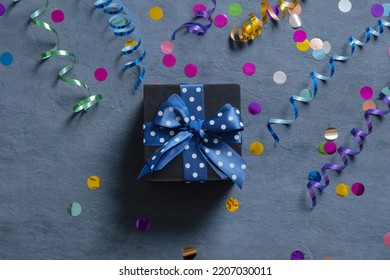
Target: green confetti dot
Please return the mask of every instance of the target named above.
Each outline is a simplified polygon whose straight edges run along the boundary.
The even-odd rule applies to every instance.
[[[236,17],[240,15],[241,15],[242,11],[242,6],[241,8],[240,4],[236,3],[232,3],[230,6],[229,4],[228,11],[231,16],[235,16]]]
[[[326,155],[326,153],[324,149],[325,142],[323,142],[319,144],[318,147],[318,152],[321,154]]]
[[[82,208],[80,204],[76,202],[72,202],[74,203],[71,203],[68,209],[68,214],[71,216],[75,217],[80,215],[82,210]]]
[[[390,87],[386,87],[382,89],[382,92],[386,95],[390,96]]]

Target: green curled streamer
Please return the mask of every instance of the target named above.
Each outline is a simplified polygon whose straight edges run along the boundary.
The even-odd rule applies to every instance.
[[[37,18],[46,11],[49,5],[49,0],[46,0],[46,3],[40,8],[31,14],[30,18],[32,23],[36,25],[52,32],[57,35],[57,41],[55,45],[52,49],[41,54],[42,59],[47,59],[56,56],[61,56],[70,58],[71,62],[66,66],[59,71],[58,75],[60,80],[68,84],[84,88],[88,90],[88,97],[82,100],[73,106],[73,111],[76,113],[82,111],[86,112],[90,108],[96,104],[102,99],[102,95],[99,94],[95,95],[91,95],[89,88],[85,83],[79,80],[68,77],[66,74],[73,68],[77,61],[75,54],[69,51],[59,49],[60,38],[55,28],[51,26],[47,23],[39,20]]]

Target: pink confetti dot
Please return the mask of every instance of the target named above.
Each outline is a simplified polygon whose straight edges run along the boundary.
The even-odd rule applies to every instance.
[[[331,155],[335,153],[337,149],[337,147],[335,143],[331,141],[327,141],[324,146],[324,150],[327,154]]]
[[[376,3],[378,4],[374,4],[371,9],[371,12],[374,17],[379,17],[383,16],[384,12],[384,7],[380,4]]]
[[[225,27],[228,22],[227,16],[224,14],[219,14],[215,16],[214,21],[214,25],[219,28],[221,28]]]
[[[0,16],[1,16],[5,13],[6,9],[4,5],[0,3]]]
[[[390,57],[390,46],[388,49],[388,54]]]
[[[248,107],[248,112],[253,115],[257,115],[261,113],[262,109],[261,103],[257,102],[258,101],[254,101],[250,103]]]
[[[368,86],[365,86],[360,89],[360,95],[363,100],[368,100],[372,98],[373,94],[373,90],[372,88]]]
[[[56,10],[52,12],[51,17],[52,21],[56,23],[59,23],[63,21],[64,19],[64,13],[60,10]]]
[[[173,52],[174,48],[174,45],[172,41],[163,41],[160,46],[160,48],[161,52],[165,54],[169,54]]]
[[[187,64],[184,68],[184,72],[187,77],[193,77],[197,75],[198,69],[196,65],[194,64]]]
[[[108,75],[108,73],[106,69],[104,68],[97,68],[94,73],[94,76],[97,81],[102,81],[106,80],[106,79]]]
[[[252,62],[248,62],[243,65],[242,70],[245,75],[250,76],[254,75],[256,71],[256,67],[255,64],[251,63]]]
[[[303,42],[307,39],[307,35],[305,31],[301,29],[296,31],[295,30],[293,37],[295,42]]]
[[[201,3],[194,5],[193,9],[193,13],[196,17],[197,16],[196,11],[200,10],[201,11],[206,11],[207,9],[205,5],[203,4],[199,4]]]
[[[172,54],[168,54],[164,55],[164,56],[162,61],[165,66],[169,68],[174,66],[176,63],[176,57]]]
[[[390,246],[390,232],[387,232],[383,237],[383,241],[386,246]]]
[[[361,196],[365,192],[365,188],[363,184],[359,182],[357,182],[352,185],[352,193],[357,196]]]

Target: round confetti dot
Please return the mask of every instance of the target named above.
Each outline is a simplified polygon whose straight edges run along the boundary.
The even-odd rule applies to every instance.
[[[384,245],[389,246],[390,246],[390,232],[389,232],[385,234],[384,233],[383,239]]]
[[[307,89],[303,89],[300,93],[300,97],[308,98],[312,98],[313,96],[313,95],[311,91],[312,90]]]
[[[257,115],[261,113],[262,109],[262,107],[260,103],[256,101],[254,101],[250,103],[248,107],[248,112],[253,115]]]
[[[140,217],[136,220],[136,226],[137,230],[142,232],[145,231],[149,230],[150,226],[150,222],[147,217],[142,216]]]
[[[287,78],[286,74],[282,71],[278,71],[274,73],[273,78],[274,82],[277,84],[284,84],[286,82]]]
[[[308,40],[307,39],[302,42],[300,42],[296,43],[296,48],[300,51],[304,52],[308,50],[310,48],[310,44]]]
[[[318,152],[323,155],[326,155],[326,153],[324,149],[325,142],[323,142],[319,144],[318,147]]]
[[[322,40],[318,38],[313,38],[315,39],[310,40],[310,47],[314,50],[321,50],[323,47],[323,42]]]
[[[386,94],[384,95],[389,95],[390,97],[390,87],[386,87],[382,89],[382,93]]]
[[[264,150],[264,147],[262,143],[260,142],[254,142],[252,143],[251,143],[250,147],[250,151],[252,154],[257,156],[262,154]]]
[[[304,260],[304,253],[300,251],[295,251],[291,253],[290,258],[292,260]]]
[[[161,52],[165,54],[169,54],[173,52],[174,48],[174,45],[172,41],[163,41],[160,46],[160,48]]]
[[[63,11],[59,10],[54,10],[51,15],[51,20],[55,23],[59,23],[64,21],[64,15]]]
[[[232,197],[230,198],[228,198],[225,204],[226,208],[229,212],[233,212],[232,213],[237,211],[239,207],[239,203],[237,199]]]
[[[82,211],[82,208],[80,204],[76,202],[72,202],[74,203],[71,203],[68,209],[68,214],[73,217],[75,217],[80,215]]]
[[[207,9],[205,5],[200,3],[195,5],[194,5],[193,9],[193,13],[196,17],[197,15],[197,13],[196,13],[198,10],[204,12],[202,11],[206,11]]]
[[[384,16],[390,16],[390,3],[386,3],[382,4],[382,5],[384,9]]]
[[[307,39],[307,35],[305,31],[301,29],[296,31],[295,30],[293,37],[295,42],[303,42]]]
[[[373,94],[373,90],[372,88],[368,86],[365,86],[360,89],[360,95],[363,100],[368,100],[372,98]]]
[[[197,75],[198,69],[196,65],[194,64],[187,64],[184,68],[184,72],[187,77],[195,77]]]
[[[4,65],[5,66],[11,65],[13,61],[13,57],[11,53],[7,52],[3,53],[0,57],[0,63]]]
[[[362,106],[362,108],[364,112],[370,109],[376,109],[376,105],[374,101],[370,100],[368,100],[364,102]]]
[[[388,54],[390,57],[390,46],[388,49]]]
[[[302,11],[302,9],[300,5],[301,4],[297,4],[293,9],[288,9],[288,13],[291,15],[296,14],[296,15],[300,15]]]
[[[335,190],[337,195],[341,197],[345,197],[348,196],[349,192],[349,186],[345,184],[342,183],[342,184],[337,185],[336,190]]]
[[[365,188],[363,184],[359,182],[357,182],[353,184],[351,189],[353,194],[357,196],[361,196],[365,192]]]
[[[324,151],[329,155],[331,155],[335,153],[337,149],[337,147],[335,143],[331,141],[327,141],[324,145]]]
[[[243,65],[242,70],[245,75],[250,76],[254,75],[256,71],[256,67],[255,64],[251,63],[252,62],[248,62]]]
[[[97,68],[94,73],[95,79],[98,81],[102,81],[106,80],[106,79],[108,75],[108,73],[106,69],[104,68]]]
[[[331,50],[331,45],[328,41],[324,41],[323,44],[323,49],[327,55]]]
[[[319,172],[315,170],[311,171],[308,175],[308,180],[319,182],[321,181],[322,177],[320,173],[321,172]]]
[[[280,15],[279,14],[279,9],[274,5],[271,6],[271,7],[276,16]],[[269,14],[267,10],[267,16],[270,20],[272,18],[270,14]]]
[[[172,54],[167,54],[163,57],[162,61],[165,66],[169,68],[174,66],[176,63],[176,57]]]
[[[224,14],[219,14],[215,16],[214,21],[214,25],[219,28],[222,28],[226,26],[228,22],[227,16]]]
[[[87,185],[90,189],[95,190],[99,188],[100,186],[100,178],[97,176],[90,176],[87,180]]]
[[[237,16],[241,15],[242,11],[242,6],[241,8],[240,4],[237,3],[233,3],[229,5],[228,9],[228,13],[232,16],[238,17]]]
[[[289,23],[292,28],[297,28],[301,27],[302,23],[302,22],[299,16],[295,14],[294,14],[292,15],[291,15],[289,19]]]
[[[197,254],[197,252],[196,248],[192,247],[185,247],[182,252],[183,258],[186,260],[191,260],[195,258]]]
[[[331,141],[336,140],[338,137],[338,131],[337,129],[333,127],[330,127],[326,129],[324,133],[325,139]]]
[[[163,11],[161,7],[156,6],[152,7],[149,11],[149,15],[151,19],[156,20],[156,21],[161,19],[163,16]]]
[[[4,5],[1,3],[0,4],[0,16],[1,16],[5,13],[6,9]]]
[[[383,16],[384,12],[384,7],[380,4],[374,4],[371,9],[371,12],[374,17],[379,17]]]
[[[352,8],[352,3],[348,0],[340,0],[338,4],[338,7],[340,11],[345,13],[349,12]]]
[[[313,50],[312,53],[313,58],[319,61],[324,59],[326,57],[326,53],[325,50],[321,49],[322,50]]]

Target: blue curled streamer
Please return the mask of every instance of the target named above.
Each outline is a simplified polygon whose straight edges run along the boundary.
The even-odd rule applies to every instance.
[[[216,0],[211,0],[215,6],[211,9],[206,11],[197,10],[196,13],[196,17],[199,18],[203,18],[210,22],[206,25],[202,24],[198,22],[188,22],[183,24],[174,31],[171,37],[171,40],[174,41],[176,37],[176,33],[180,30],[184,28],[186,28],[187,32],[189,32],[198,36],[204,36],[209,28],[211,27],[213,22],[212,15],[214,13],[216,6]]]
[[[241,133],[243,126],[240,111],[228,103],[219,109],[217,113],[204,120],[200,117],[204,115],[203,104],[203,85],[185,86],[181,85],[182,96],[175,94],[171,95],[167,100],[160,105],[154,119],[153,123],[145,123],[145,146],[161,146],[148,160],[139,175],[138,179],[145,175],[162,169],[179,154],[183,153],[183,173],[184,181],[201,182],[207,180],[207,169],[205,163],[209,164],[222,179],[229,178],[241,188],[244,182],[246,163],[243,158],[226,143],[241,143]]]
[[[379,100],[381,100],[388,106],[389,110],[384,110],[370,109],[364,112],[364,118],[368,128],[368,133],[355,128],[352,129],[351,132],[355,142],[359,148],[359,150],[353,150],[346,147],[339,147],[337,151],[342,159],[343,165],[328,163],[323,166],[321,170],[325,184],[322,184],[313,180],[309,180],[307,186],[312,202],[312,208],[316,206],[317,202],[315,190],[314,189],[316,188],[321,191],[325,189],[329,184],[330,180],[327,171],[329,169],[337,171],[342,171],[349,165],[348,156],[355,156],[359,154],[363,149],[363,139],[372,133],[372,123],[370,119],[370,115],[377,116],[382,116],[386,115],[390,112],[390,97],[381,92],[379,95]]]
[[[99,0],[95,2],[95,8],[99,9],[103,9],[104,13],[107,14],[112,15],[109,21],[110,27],[114,29],[114,35],[122,37],[127,36],[131,34],[135,31],[134,19],[130,16],[130,12],[126,6],[124,6],[121,0]],[[137,81],[134,85],[134,89],[137,90],[142,82],[144,78],[145,74],[145,68],[140,64],[146,55],[146,51],[142,51],[144,52],[135,60],[125,63],[124,68],[127,69],[137,66],[141,67],[141,72],[138,77]],[[124,47],[121,51],[123,55],[129,55],[140,49],[141,45],[141,39],[134,45]]]
[[[346,61],[354,54],[356,46],[361,47],[367,44],[370,40],[372,35],[378,37],[382,34],[384,30],[384,26],[390,27],[390,22],[380,19],[377,23],[378,31],[377,31],[370,27],[366,28],[365,36],[365,40],[366,41],[362,42],[352,36],[348,38],[350,50],[350,55],[346,56],[338,55],[333,55],[329,60],[329,64],[330,72],[329,76],[321,74],[317,72],[313,71],[310,73],[310,77],[313,90],[309,90],[310,97],[309,98],[294,95],[290,97],[289,101],[291,105],[292,109],[294,113],[294,119],[284,119],[270,118],[267,124],[267,128],[269,132],[274,139],[277,144],[280,140],[275,132],[272,127],[272,124],[278,124],[289,125],[293,123],[297,120],[298,116],[298,109],[296,105],[295,101],[306,103],[310,102],[316,95],[318,91],[318,84],[317,79],[319,80],[326,81],[333,77],[335,72],[335,61]]]

